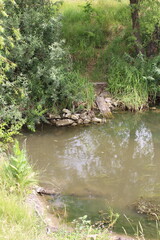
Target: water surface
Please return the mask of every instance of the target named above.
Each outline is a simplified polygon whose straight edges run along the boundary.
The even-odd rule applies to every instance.
[[[103,125],[92,125],[83,127],[58,128],[46,126],[35,133],[27,133],[22,137],[26,139],[26,147],[31,160],[35,166],[41,173],[40,179],[42,184],[52,187],[56,185],[61,189],[63,195],[70,196],[71,208],[74,209],[72,218],[79,217],[77,213],[82,214],[79,209],[85,209],[84,212],[88,210],[94,214],[104,206],[104,202],[122,211],[132,204],[136,200],[141,196],[145,196],[149,197],[156,196],[160,196],[160,113],[154,112],[116,114],[114,119],[109,121]]]

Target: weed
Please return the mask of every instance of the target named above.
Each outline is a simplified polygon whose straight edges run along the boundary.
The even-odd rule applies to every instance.
[[[36,175],[32,168],[29,164],[27,158],[25,150],[20,150],[19,144],[17,140],[16,140],[13,147],[13,154],[9,156],[9,159],[2,166],[1,173],[3,176],[4,185],[6,185],[7,189],[12,192],[17,191],[20,193],[26,192],[27,189],[32,185],[36,183]]]
[[[54,236],[59,240],[64,240],[62,239],[70,240],[74,240],[91,239],[93,238],[101,240],[105,240],[109,239],[109,234],[108,230],[102,230],[97,228],[93,228],[91,224],[91,221],[87,219],[87,215],[86,215],[82,217],[81,217],[76,220],[73,221],[74,227],[75,225],[74,231],[70,232],[67,232],[63,230],[58,231]]]

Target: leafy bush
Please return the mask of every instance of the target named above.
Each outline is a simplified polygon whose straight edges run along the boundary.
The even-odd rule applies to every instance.
[[[7,141],[11,140],[11,135],[15,134],[26,123],[31,130],[35,130],[35,124],[45,120],[45,113],[50,110],[51,111],[56,108],[60,110],[62,106],[71,107],[74,101],[81,101],[86,102],[86,106],[92,105],[88,96],[88,91],[92,95],[93,89],[86,79],[79,78],[77,74],[73,71],[71,58],[67,50],[64,49],[64,41],[61,40],[61,16],[57,14],[58,6],[51,1],[36,0],[36,2],[32,0],[27,0],[24,2],[17,0],[3,1],[2,10],[5,10],[2,15],[3,29],[1,29],[1,41],[2,57],[0,61],[0,66],[2,66],[2,71],[0,74],[1,79],[0,98],[0,113],[2,125],[0,128],[2,133],[0,137],[2,141]],[[9,137],[3,132],[4,127],[9,130]]]

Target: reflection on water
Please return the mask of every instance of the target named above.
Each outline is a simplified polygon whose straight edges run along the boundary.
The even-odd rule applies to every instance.
[[[160,150],[159,146],[160,142],[160,114],[156,113],[147,113],[135,114],[127,113],[125,114],[116,114],[114,119],[109,121],[104,125],[94,125],[87,127],[65,128],[56,128],[46,127],[43,131],[32,134],[25,134],[28,153],[33,163],[42,171],[41,176],[41,182],[44,184],[55,184],[55,182],[60,186],[64,194],[69,195],[83,196],[104,198],[112,204],[120,206],[124,206],[132,202],[140,196],[151,196],[160,194],[160,176],[159,172],[160,166]],[[41,170],[46,169],[45,172]]]

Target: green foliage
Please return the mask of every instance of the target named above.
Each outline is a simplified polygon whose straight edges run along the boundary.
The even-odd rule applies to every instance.
[[[14,39],[9,35],[7,33],[5,26],[5,21],[8,17],[8,16],[5,10],[5,0],[1,0],[0,3],[0,39],[0,75],[0,84],[6,79],[5,72],[9,70],[11,68],[15,67],[15,64],[8,59],[5,54],[8,53],[11,48],[13,48],[14,44]],[[16,34],[17,32],[17,31],[14,27],[13,30]],[[13,1],[9,1],[11,5],[13,2]]]
[[[93,89],[91,84],[84,78],[80,77],[73,71],[72,62],[68,51],[64,49],[64,41],[61,40],[61,16],[57,14],[58,9],[61,4],[48,1],[37,0],[36,3],[32,0],[28,0],[24,2],[19,0],[11,1],[1,0],[1,18],[2,26],[0,29],[0,44],[1,52],[0,65],[1,69],[0,76],[0,124],[0,138],[3,143],[11,140],[12,135],[17,134],[21,128],[25,123],[30,130],[35,130],[35,125],[42,121],[46,121],[45,117],[45,113],[50,110],[57,108],[60,110],[64,105],[71,108],[73,102],[78,101],[85,102],[87,107],[92,106],[93,96]]]
[[[67,74],[68,80],[67,87],[62,87],[66,85],[65,84],[66,78],[64,77],[61,83],[61,88],[60,92],[61,100],[62,102],[58,105],[61,105],[66,108],[67,107],[74,110],[74,111],[79,109],[77,108],[82,104],[84,108],[89,109],[92,107],[94,99],[94,92],[93,85],[89,82],[87,78],[83,77],[77,72],[72,72]]]
[[[155,31],[155,27],[158,26],[160,27],[160,17],[159,19],[160,13],[160,4],[159,0],[153,0],[155,1],[149,0],[144,0],[140,2],[140,9],[141,15],[140,19],[141,29],[141,33],[144,47],[146,47],[148,43],[152,40],[153,40],[153,32]],[[159,41],[158,38],[157,41]]]
[[[3,178],[5,182],[7,188],[11,191],[17,191],[21,193],[26,192],[27,189],[31,186],[36,183],[36,176],[32,168],[28,162],[25,150],[20,150],[18,141],[15,141],[13,148],[13,153],[10,157],[9,155],[9,160],[5,162],[4,166],[2,166]]]
[[[6,106],[6,102],[9,97],[10,100],[11,91],[10,93],[10,88],[12,88],[12,83],[8,82],[8,80],[6,74],[10,69],[14,69],[16,65],[11,61],[10,61],[8,57],[11,50],[14,46],[14,42],[19,38],[19,33],[18,29],[14,28],[14,25],[12,29],[13,35],[9,34],[7,30],[10,26],[5,27],[6,21],[7,21],[9,16],[7,14],[5,6],[6,2],[5,0],[1,0],[0,3],[0,18],[1,16],[0,25],[0,77],[0,111],[1,115],[0,124],[0,144],[1,148],[4,148],[3,142],[4,143],[11,141],[12,137],[12,135],[16,134],[19,129],[20,126],[21,128],[21,122],[14,124],[16,123],[11,123],[10,127],[9,128],[7,119],[10,118],[8,119],[14,118],[14,113],[12,112],[14,103],[9,106]],[[8,1],[10,5],[14,4],[14,1],[10,0],[12,1]],[[5,113],[5,117],[6,121],[3,121],[4,111]]]
[[[108,72],[108,77],[109,89],[113,95],[119,99],[128,109],[133,110],[140,110],[147,106],[149,94],[152,97],[156,96],[157,92],[159,91],[160,79],[160,70],[159,66],[160,62],[160,58],[159,57],[149,60],[148,60],[142,55],[137,56],[137,58],[134,58],[129,55],[125,55],[123,58],[113,56],[111,66]]]

